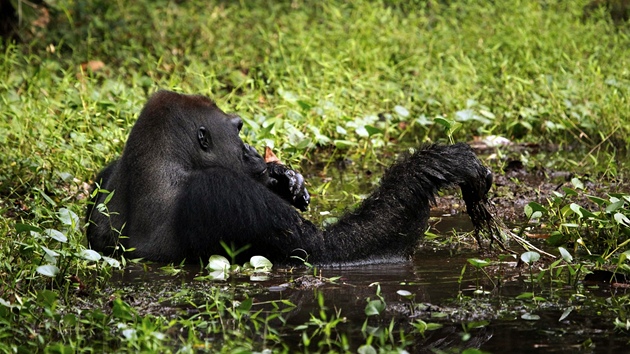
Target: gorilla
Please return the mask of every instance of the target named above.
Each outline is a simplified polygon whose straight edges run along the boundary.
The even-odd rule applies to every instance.
[[[215,254],[225,254],[220,241],[236,247],[251,246],[236,259],[247,260],[253,255],[263,255],[276,264],[300,264],[305,260],[312,264],[327,265],[399,262],[409,260],[421,235],[427,229],[430,207],[439,189],[459,186],[469,214],[477,231],[491,230],[492,218],[486,207],[486,195],[492,183],[492,175],[466,144],[442,145],[429,145],[408,153],[386,171],[378,188],[355,209],[347,212],[334,224],[322,229],[302,217],[297,209],[306,210],[310,197],[300,174],[277,162],[267,162],[250,146],[244,143],[239,136],[243,123],[240,117],[224,113],[207,97],[159,91],[150,98],[132,129],[121,157],[102,170],[96,178],[96,187],[111,193],[94,193],[87,212],[87,235],[90,247],[105,254],[138,257],[157,262],[200,262]]]

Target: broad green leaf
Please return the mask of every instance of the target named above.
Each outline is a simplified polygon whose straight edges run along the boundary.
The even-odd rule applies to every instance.
[[[49,308],[53,307],[58,297],[58,293],[50,290],[44,289],[42,290],[37,291],[37,302],[45,307]]]
[[[378,353],[376,349],[372,346],[368,344],[364,344],[357,349],[357,353],[360,354],[376,354]]]
[[[435,117],[437,118],[434,118],[435,123],[437,123],[443,126],[447,129],[450,129],[452,125],[450,121],[446,119],[439,117]]]
[[[398,105],[397,104],[394,108],[394,111],[400,116],[404,118],[406,118],[410,115],[409,111],[405,107]]]
[[[572,185],[577,189],[579,189],[584,190],[584,186],[582,182],[577,178],[572,178],[571,181]]]
[[[383,301],[379,300],[372,300],[367,303],[365,310],[365,313],[367,316],[380,315],[385,308],[385,304]]]
[[[485,267],[491,264],[488,260],[483,260],[474,258],[470,258],[466,260],[472,265],[477,268],[480,268]]]
[[[529,202],[525,207],[525,213],[528,219],[536,218],[534,214],[534,213],[538,212],[547,214],[547,212],[546,208],[540,204],[535,202]]]
[[[618,200],[608,205],[605,210],[607,213],[611,213],[614,212],[623,206],[624,202],[623,200]]]
[[[562,189],[568,197],[569,196],[576,196],[579,194],[572,189],[567,187],[563,187]]]
[[[53,229],[46,229],[45,231],[44,229],[44,234],[53,239],[57,241],[62,243],[66,243],[68,240],[66,236],[64,234],[57,230]]]
[[[373,126],[369,125],[365,125],[364,129],[365,128],[369,135],[370,136],[372,136],[376,134],[382,134],[383,132],[383,131]]]
[[[615,213],[614,216],[615,221],[620,224],[625,226],[630,227],[630,219],[623,214],[618,212],[619,213]]]
[[[402,289],[397,291],[397,294],[403,297],[408,299],[413,297],[414,295],[410,292],[406,290],[402,290]]]
[[[354,146],[358,145],[356,144],[358,143],[347,140],[334,140],[333,143],[337,148],[346,148]]]
[[[369,137],[369,134],[365,127],[366,126],[360,126],[356,128],[355,132],[361,137],[366,138],[364,137]]]
[[[101,259],[101,255],[97,252],[93,250],[89,249],[85,249],[80,252],[80,257],[86,260],[91,261],[98,261]]]
[[[103,260],[112,267],[116,268],[120,268],[121,266],[120,262],[117,260],[116,259],[105,256],[102,256]]]
[[[59,256],[59,253],[53,250],[46,248],[48,247],[40,246],[44,251],[47,255],[53,258],[55,258]]]
[[[252,306],[253,302],[252,298],[247,298],[239,304],[238,309],[241,312],[245,313],[249,312]]]
[[[46,264],[48,265],[42,265],[36,268],[36,271],[41,274],[48,277],[54,277],[59,273],[59,269],[57,266],[50,264]]]
[[[128,321],[133,320],[135,313],[134,309],[129,305],[125,302],[119,298],[115,298],[113,301],[112,315],[116,318]]]
[[[540,258],[540,254],[536,252],[533,251],[529,251],[524,253],[520,256],[522,261],[528,264],[533,263],[539,260]]]
[[[28,232],[33,231],[38,233],[42,233],[43,232],[42,229],[39,228],[31,225],[20,223],[16,223],[15,225],[15,229],[17,233]]]
[[[58,213],[58,217],[59,219],[64,225],[77,229],[79,228],[80,221],[78,216],[72,211],[66,208],[61,208]]]
[[[620,266],[625,260],[630,259],[630,250],[628,251],[626,251],[622,253],[621,252],[618,263]]]
[[[600,206],[607,204],[608,202],[607,200],[594,196],[588,196],[588,199],[592,201]]]
[[[583,215],[580,209],[582,208],[578,205],[574,203],[571,203],[570,205],[570,209],[575,213],[581,218],[583,217]]]
[[[572,255],[564,248],[562,247],[558,247],[558,249],[562,257],[567,263],[571,263],[573,259]]]

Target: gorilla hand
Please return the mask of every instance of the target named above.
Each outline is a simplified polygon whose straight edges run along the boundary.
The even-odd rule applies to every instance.
[[[291,169],[284,165],[273,162],[269,162],[267,165],[267,171],[272,182],[269,184],[269,188],[278,195],[300,210],[305,211],[307,208],[310,201],[310,196],[305,186],[303,176],[299,173]]]

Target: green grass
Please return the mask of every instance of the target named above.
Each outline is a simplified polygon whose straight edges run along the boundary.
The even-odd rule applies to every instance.
[[[42,301],[51,306],[44,288],[53,289],[54,297],[70,303],[70,281],[59,276],[53,283],[35,270],[46,257],[42,246],[62,252],[60,268],[65,275],[99,275],[92,284],[97,292],[108,277],[107,265],[94,270],[94,263],[80,258],[85,247],[83,231],[67,223],[65,208],[82,218],[87,186],[100,168],[120,154],[129,131],[148,96],[160,88],[209,95],[227,111],[239,112],[246,121],[245,139],[259,149],[270,144],[285,162],[316,161],[322,156],[363,156],[371,165],[380,154],[427,141],[469,141],[475,136],[495,134],[517,141],[559,144],[566,147],[623,148],[629,144],[630,40],[627,23],[614,24],[603,10],[584,17],[584,1],[496,1],[492,4],[475,1],[428,1],[282,2],[166,1],[56,1],[49,1],[51,22],[45,30],[29,31],[33,17],[25,18],[21,43],[0,42],[0,234],[0,297],[5,300],[23,298],[24,321],[39,321]],[[62,338],[44,333],[33,334],[26,326],[0,333],[21,346],[30,338],[38,338],[29,350],[69,337],[89,346],[89,331],[62,329]],[[57,229],[70,238],[66,244],[40,235],[46,229]],[[82,69],[82,64],[101,61],[105,66],[94,72]],[[443,122],[461,123],[455,131],[447,132]],[[35,229],[16,227],[16,223],[32,225]],[[104,318],[94,309],[88,317]],[[14,318],[4,312],[0,319]]]

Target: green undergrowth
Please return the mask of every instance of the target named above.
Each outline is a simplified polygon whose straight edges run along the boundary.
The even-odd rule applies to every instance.
[[[293,351],[276,329],[283,316],[257,312],[247,292],[227,298],[213,284],[208,302],[196,304],[198,317],[143,316],[119,291],[109,297],[107,282],[121,263],[86,250],[83,216],[91,182],[98,170],[121,153],[129,131],[150,94],[160,89],[209,95],[225,110],[239,113],[245,121],[244,140],[261,150],[268,145],[288,164],[324,168],[351,159],[366,167],[378,165],[377,174],[404,148],[426,142],[470,141],[495,134],[515,142],[539,143],[594,152],[581,168],[601,168],[609,178],[618,174],[610,156],[623,156],[629,135],[630,41],[626,22],[613,22],[603,8],[584,14],[585,1],[429,1],[279,2],[177,1],[86,1],[46,0],[49,24],[43,29],[33,25],[34,17],[25,17],[19,42],[0,41],[0,235],[0,352],[70,352],[74,350],[165,351],[264,350]],[[590,253],[588,267],[627,270],[628,196],[614,191],[606,196],[584,196],[591,204],[565,199],[564,194],[583,192],[577,187],[554,197],[548,204],[530,204],[531,213],[547,221],[554,238],[578,257],[578,251]],[[350,351],[342,332],[343,312],[326,308],[322,298],[320,311],[298,329],[301,350]],[[363,327],[361,349],[365,353],[403,350],[433,327],[420,319],[406,328],[410,336],[400,335],[391,321],[375,332]],[[365,190],[332,194],[324,177],[320,184],[309,186],[320,198],[331,198],[325,207],[315,201],[311,213],[322,219],[337,211],[360,200]],[[370,313],[381,312],[378,296],[371,301]],[[377,180],[373,177],[355,179],[369,188]],[[279,309],[293,308],[293,304],[278,302]],[[620,300],[619,310],[627,308],[627,299]],[[576,267],[558,263],[568,272]],[[624,313],[619,315],[620,324],[628,320]]]

